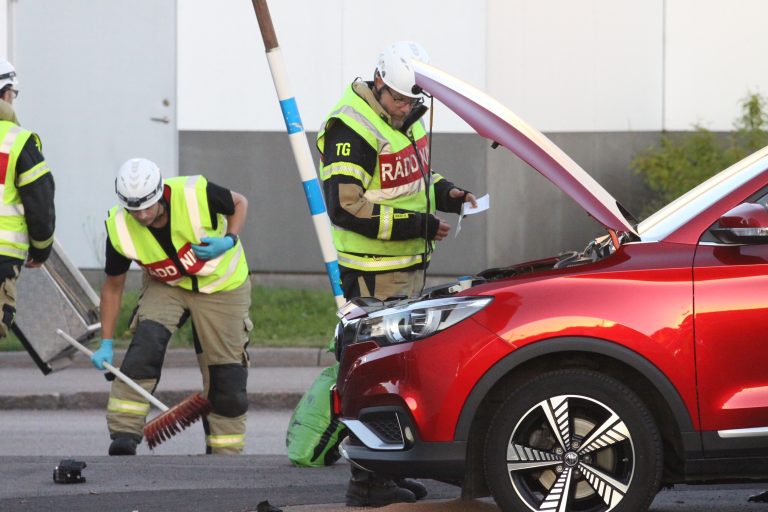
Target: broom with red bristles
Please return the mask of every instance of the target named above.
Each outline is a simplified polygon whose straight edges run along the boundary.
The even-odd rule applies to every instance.
[[[150,449],[169,439],[210,412],[212,407],[210,401],[197,392],[193,394],[174,406],[170,408],[165,405],[138,384],[109,363],[104,362],[103,366],[117,377],[145,398],[163,412],[147,423],[142,431]],[[59,328],[56,333],[63,338],[74,347],[90,357],[94,353]]]

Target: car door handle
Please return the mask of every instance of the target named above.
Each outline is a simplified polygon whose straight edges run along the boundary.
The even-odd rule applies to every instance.
[[[164,117],[151,117],[150,120],[156,122],[158,122],[166,124],[170,123],[170,118],[166,116],[162,116]]]

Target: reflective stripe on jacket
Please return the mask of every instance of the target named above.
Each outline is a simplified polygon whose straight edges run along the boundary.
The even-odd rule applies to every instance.
[[[369,202],[380,205],[379,220],[379,230],[377,238],[371,238],[332,224],[334,242],[339,255],[339,263],[347,267],[365,271],[386,271],[410,267],[421,262],[426,245],[424,237],[405,240],[390,240],[395,208],[422,213],[428,211],[423,170],[436,181],[442,178],[437,174],[429,174],[427,167],[429,160],[428,140],[423,125],[417,121],[409,130],[414,143],[404,134],[379,117],[369,105],[349,86],[326,120],[318,136],[317,145],[322,155],[324,149],[326,129],[333,120],[341,121],[362,137],[377,153],[376,167],[372,177],[355,162],[338,162],[320,166],[320,177],[324,181],[335,175],[349,175],[360,181],[365,190],[364,196]],[[434,182],[429,183],[429,213],[435,213]]]
[[[137,261],[153,278],[163,281],[169,285],[194,291],[194,281],[190,276],[196,276],[198,292],[211,293],[236,289],[248,278],[248,267],[240,240],[233,247],[215,259],[199,260],[190,245],[199,244],[202,237],[222,237],[226,232],[227,224],[225,215],[218,214],[216,230],[212,226],[207,197],[207,180],[201,176],[166,178],[164,195],[170,206],[171,240],[179,261],[184,268],[184,274],[165,252],[150,230],[138,222],[121,205],[111,208],[107,222],[108,235],[115,250],[127,258]]]

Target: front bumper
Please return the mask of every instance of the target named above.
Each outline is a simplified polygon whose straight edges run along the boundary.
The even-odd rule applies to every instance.
[[[379,407],[362,411],[359,419],[341,419],[351,434],[341,443],[340,450],[342,456],[358,467],[379,474],[400,477],[426,478],[439,480],[456,481],[463,479],[465,470],[466,442],[424,442],[419,439],[408,415],[400,408]]]

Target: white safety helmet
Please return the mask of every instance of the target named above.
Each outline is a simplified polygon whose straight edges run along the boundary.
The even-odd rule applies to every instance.
[[[415,72],[410,60],[416,60],[428,63],[429,57],[426,51],[420,44],[409,41],[400,41],[385,49],[379,56],[376,68],[378,74],[387,86],[404,96],[415,98],[421,97],[421,90],[416,84]]]
[[[14,67],[11,63],[4,59],[0,59],[0,90],[8,85],[10,85],[17,89],[18,83],[16,71]]]
[[[158,202],[162,196],[163,188],[163,180],[158,166],[153,162],[144,158],[132,158],[124,163],[120,168],[115,183],[115,188],[120,204],[128,210],[140,210],[148,208]]]

